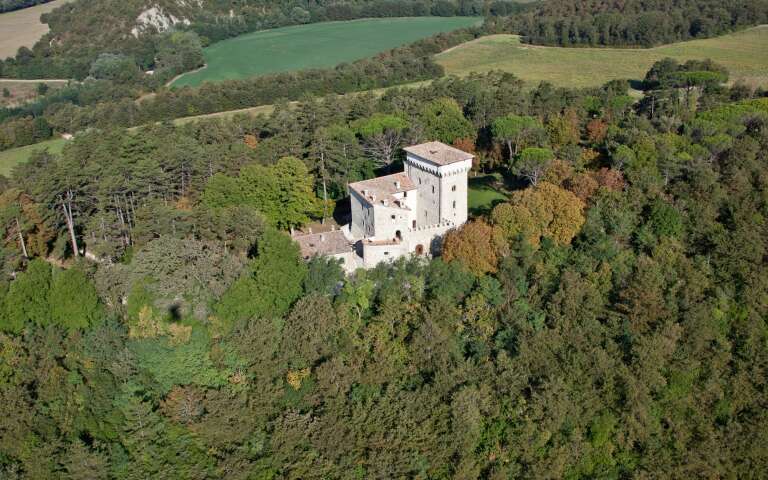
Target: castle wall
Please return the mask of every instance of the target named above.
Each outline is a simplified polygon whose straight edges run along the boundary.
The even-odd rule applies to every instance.
[[[417,226],[437,224],[440,219],[440,179],[436,175],[421,168],[416,164],[412,162],[406,162],[406,173],[412,180],[417,188],[418,205],[416,218],[417,222]]]
[[[373,207],[355,192],[351,190],[350,195],[351,217],[352,215],[351,226],[351,233],[354,238],[364,238],[373,237],[375,234],[374,211]]]

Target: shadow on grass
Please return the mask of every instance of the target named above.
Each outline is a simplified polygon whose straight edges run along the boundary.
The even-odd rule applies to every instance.
[[[508,197],[509,191],[506,187],[506,179],[499,173],[495,173],[469,178],[468,205],[468,209],[471,216],[476,217],[488,214],[492,210],[494,206],[505,201]]]

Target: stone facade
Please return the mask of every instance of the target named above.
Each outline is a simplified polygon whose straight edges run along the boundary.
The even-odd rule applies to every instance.
[[[403,172],[350,184],[351,222],[331,236],[304,238],[309,236],[297,237],[305,259],[314,254],[329,255],[342,259],[345,270],[351,273],[358,268],[371,268],[382,262],[409,255],[432,255],[439,250],[442,238],[447,231],[467,222],[468,173],[472,165],[473,156],[467,153],[439,142],[430,142],[405,148],[406,158]]]

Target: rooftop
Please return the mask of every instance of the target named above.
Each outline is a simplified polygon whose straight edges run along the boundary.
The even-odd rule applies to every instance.
[[[473,155],[448,145],[436,141],[430,142],[403,148],[406,152],[441,166],[472,159]]]
[[[394,174],[375,178],[349,184],[350,190],[353,190],[372,204],[380,204],[397,208],[407,208],[404,203],[394,197],[394,194],[415,190],[416,186],[413,182],[404,172]]]
[[[318,233],[295,236],[294,239],[300,246],[302,257],[307,258],[311,257],[316,254],[319,255],[331,255],[348,252],[352,250],[352,245],[346,238],[341,230],[335,230],[330,232]]]

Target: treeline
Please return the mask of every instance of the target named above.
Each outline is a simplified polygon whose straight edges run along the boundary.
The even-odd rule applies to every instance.
[[[48,2],[52,0],[0,0],[0,13],[3,13],[21,9],[41,4]]]
[[[768,0],[739,0],[731,2],[723,2],[715,0],[687,0],[672,2],[660,0],[580,0],[572,2],[545,2],[532,11],[497,20],[508,32],[521,34],[526,41],[534,44],[568,46],[639,46],[646,47],[698,38],[711,37],[724,34],[735,30],[768,22]]]
[[[340,94],[384,87],[442,77],[445,71],[430,58],[433,54],[480,36],[483,30],[479,27],[436,35],[373,57],[327,69],[316,69],[268,75],[242,80],[205,84],[198,88],[163,89],[150,99],[134,101],[137,91],[120,82],[116,73],[112,79],[90,80],[78,85],[72,85],[48,96],[35,103],[13,109],[0,110],[0,149],[26,145],[34,139],[39,139],[42,132],[78,132],[87,128],[126,127],[182,117],[270,104],[280,100],[297,100],[306,95]]]
[[[745,88],[684,79],[694,72],[724,74],[715,64],[664,62],[649,71],[647,98],[636,108],[623,81],[579,92],[543,84],[527,92],[515,77],[499,73],[433,82],[429,87],[393,90],[380,97],[365,95],[309,100],[266,116],[83,134],[57,155],[40,154],[4,181],[0,204],[3,274],[0,284],[0,477],[149,479],[173,473],[174,478],[675,478],[708,477],[759,478],[768,468],[767,332],[768,100]],[[340,197],[347,182],[372,176],[377,165],[397,170],[403,144],[436,138],[477,153],[476,170],[493,172],[510,195],[447,237],[441,259],[414,258],[345,277],[336,263],[319,257],[304,263],[285,229],[322,215],[317,196],[326,182]],[[389,160],[379,153],[389,144],[394,149]],[[78,260],[81,249],[97,260]]]

